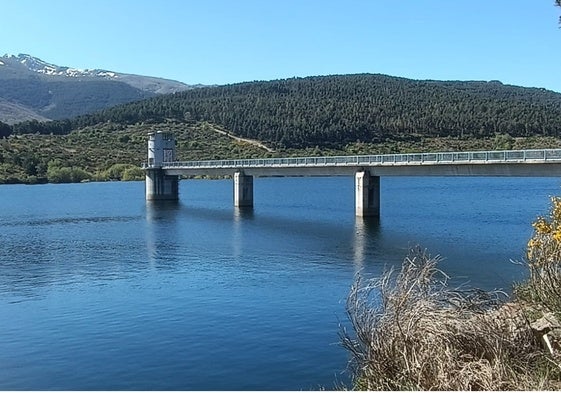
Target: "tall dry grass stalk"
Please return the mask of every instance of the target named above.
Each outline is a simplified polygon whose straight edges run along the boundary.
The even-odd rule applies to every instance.
[[[543,354],[526,323],[521,310],[515,306],[503,307],[499,293],[474,290],[450,289],[447,284],[448,277],[437,268],[440,257],[432,257],[419,248],[414,248],[405,259],[399,272],[390,270],[377,279],[365,280],[358,274],[348,297],[346,308],[353,332],[341,329],[342,344],[350,353],[354,389],[365,390],[530,390],[550,388],[547,367],[543,365]]]

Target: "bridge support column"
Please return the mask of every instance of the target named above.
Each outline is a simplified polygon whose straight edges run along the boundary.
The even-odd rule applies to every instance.
[[[160,200],[178,200],[179,196],[179,177],[174,175],[174,176],[167,175],[163,169],[159,168],[147,168],[146,171],[145,192],[147,201]]]
[[[355,204],[356,216],[361,217],[380,217],[380,176],[371,176],[368,171],[362,171],[355,174]]]
[[[234,175],[234,207],[253,207],[253,176],[248,176],[241,172],[236,172]]]

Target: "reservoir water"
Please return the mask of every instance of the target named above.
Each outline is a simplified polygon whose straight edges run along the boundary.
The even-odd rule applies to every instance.
[[[255,209],[238,211],[232,205],[232,182],[228,180],[192,180],[180,182],[180,203],[147,204],[144,200],[144,183],[98,183],[59,185],[0,185],[0,390],[286,390],[331,389],[349,380],[345,373],[347,354],[339,345],[339,325],[347,322],[343,304],[356,272],[376,276],[386,267],[400,264],[409,247],[417,244],[445,258],[440,267],[458,283],[488,289],[501,288],[509,292],[512,282],[523,278],[526,270],[510,261],[521,259],[536,216],[548,212],[549,196],[561,194],[559,178],[381,178],[381,220],[362,220],[354,217],[354,178],[263,178],[254,180]]]

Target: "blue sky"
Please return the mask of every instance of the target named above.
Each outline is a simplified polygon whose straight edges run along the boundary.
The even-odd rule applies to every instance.
[[[79,68],[94,68],[174,79],[190,84],[220,84],[316,75],[359,73],[379,73],[418,79],[457,80],[499,80],[504,83],[548,89],[561,92],[561,76],[558,71],[561,63],[561,30],[558,23],[561,8],[553,6],[554,0],[340,0],[94,0],[0,0],[0,54],[27,53],[54,64]]]

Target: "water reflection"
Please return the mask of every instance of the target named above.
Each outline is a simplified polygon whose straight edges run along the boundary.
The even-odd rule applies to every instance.
[[[253,208],[249,207],[234,207],[233,214],[233,226],[232,243],[233,255],[234,259],[238,260],[242,256],[243,252],[243,222],[254,219],[254,212]]]
[[[146,232],[146,245],[148,261],[151,268],[155,268],[162,256],[162,244],[167,237],[177,235],[174,231],[170,229],[169,224],[175,222],[181,206],[179,201],[146,201],[146,221],[147,225]]]
[[[234,220],[239,222],[242,220],[249,220],[254,218],[254,209],[250,207],[235,207],[233,212],[234,216]]]
[[[163,219],[173,218],[176,216],[176,212],[180,209],[181,206],[179,201],[146,201],[146,217],[148,222]]]
[[[353,245],[353,251],[355,272],[357,272],[364,268],[365,262],[369,247],[376,243],[375,240],[380,231],[380,221],[379,217],[356,217],[354,230]]]

